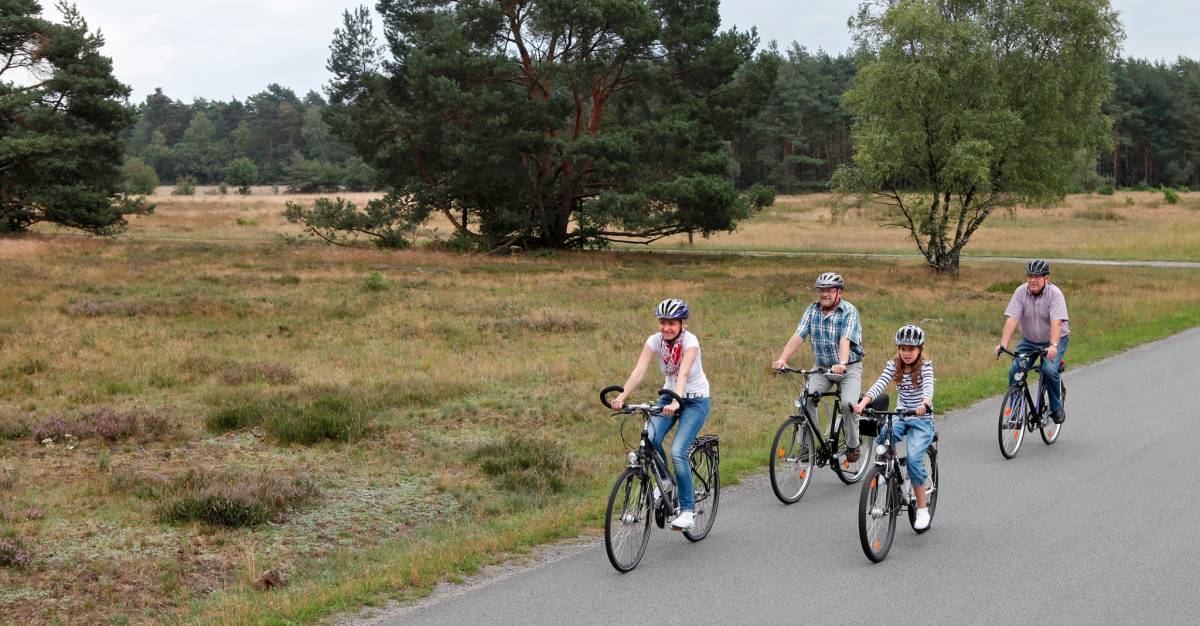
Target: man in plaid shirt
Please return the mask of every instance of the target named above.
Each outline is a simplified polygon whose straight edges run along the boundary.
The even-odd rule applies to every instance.
[[[853,405],[858,401],[861,390],[863,369],[862,329],[857,309],[850,303],[842,300],[844,281],[840,275],[828,271],[817,278],[815,286],[819,293],[819,299],[807,308],[794,334],[788,341],[779,357],[772,365],[775,370],[785,366],[807,337],[811,336],[814,358],[818,367],[828,369],[828,373],[819,373],[809,377],[809,391],[825,392],[832,388],[834,382],[841,382],[839,401],[847,436],[845,461],[856,464],[860,456],[858,423],[852,412]],[[815,412],[815,404],[810,402],[809,409]]]

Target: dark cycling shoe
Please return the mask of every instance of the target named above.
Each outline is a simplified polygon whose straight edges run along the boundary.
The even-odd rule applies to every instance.
[[[1051,418],[1055,424],[1062,424],[1065,419],[1065,411],[1061,409],[1051,412]]]
[[[854,463],[858,461],[860,457],[860,453],[859,448],[848,448],[845,453],[845,460],[849,463]]]

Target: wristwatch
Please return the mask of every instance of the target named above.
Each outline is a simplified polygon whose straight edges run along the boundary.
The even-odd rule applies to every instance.
[[[922,404],[928,413],[926,414],[930,414],[934,411],[932,411],[932,407],[928,402]]]

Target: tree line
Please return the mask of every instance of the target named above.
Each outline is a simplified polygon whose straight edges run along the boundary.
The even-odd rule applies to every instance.
[[[336,136],[323,116],[329,104],[320,94],[310,91],[301,99],[291,90],[273,83],[244,102],[197,99],[190,104],[169,98],[159,88],[135,108],[135,122],[121,134],[128,155],[152,166],[158,179],[167,184],[188,176],[203,185],[225,182],[232,162],[242,157],[254,164],[254,183],[282,185],[301,192],[359,191],[374,188],[373,171],[354,155],[351,147]],[[758,114],[745,121],[729,142],[736,164],[733,176],[739,189],[767,184],[780,193],[826,191],[836,167],[852,162],[851,113],[841,105],[843,96],[852,86],[857,67],[853,55],[810,51],[796,42],[786,49],[768,48],[779,60],[774,88]],[[1200,188],[1200,62],[1182,56],[1172,63],[1125,57],[1109,63],[1114,90],[1102,109],[1112,119],[1113,147],[1083,157],[1071,191],[1095,191],[1106,186]],[[248,177],[234,173],[233,187]]]
[[[167,184],[183,180],[196,184],[218,184],[223,182],[246,191],[253,184],[286,186],[290,191],[303,193],[370,190],[376,188],[375,172],[353,153],[349,145],[336,137],[323,117],[328,104],[320,94],[310,91],[301,99],[292,90],[273,83],[264,90],[243,100],[225,101],[198,99],[189,104],[169,97],[159,88],[135,108],[134,122],[121,133],[128,158],[136,161],[125,169],[142,184],[132,185],[140,191],[148,185],[143,181],[156,179]],[[143,163],[153,170],[153,177],[133,175],[140,170],[145,171]]]

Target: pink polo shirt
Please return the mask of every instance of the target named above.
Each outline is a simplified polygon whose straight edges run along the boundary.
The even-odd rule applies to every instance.
[[[1027,284],[1022,284],[1015,290],[1005,311],[1005,316],[1018,319],[1022,337],[1036,343],[1049,343],[1051,322],[1054,319],[1062,320],[1061,336],[1069,336],[1068,313],[1064,294],[1057,286],[1048,282],[1040,295],[1035,297],[1029,291]]]

